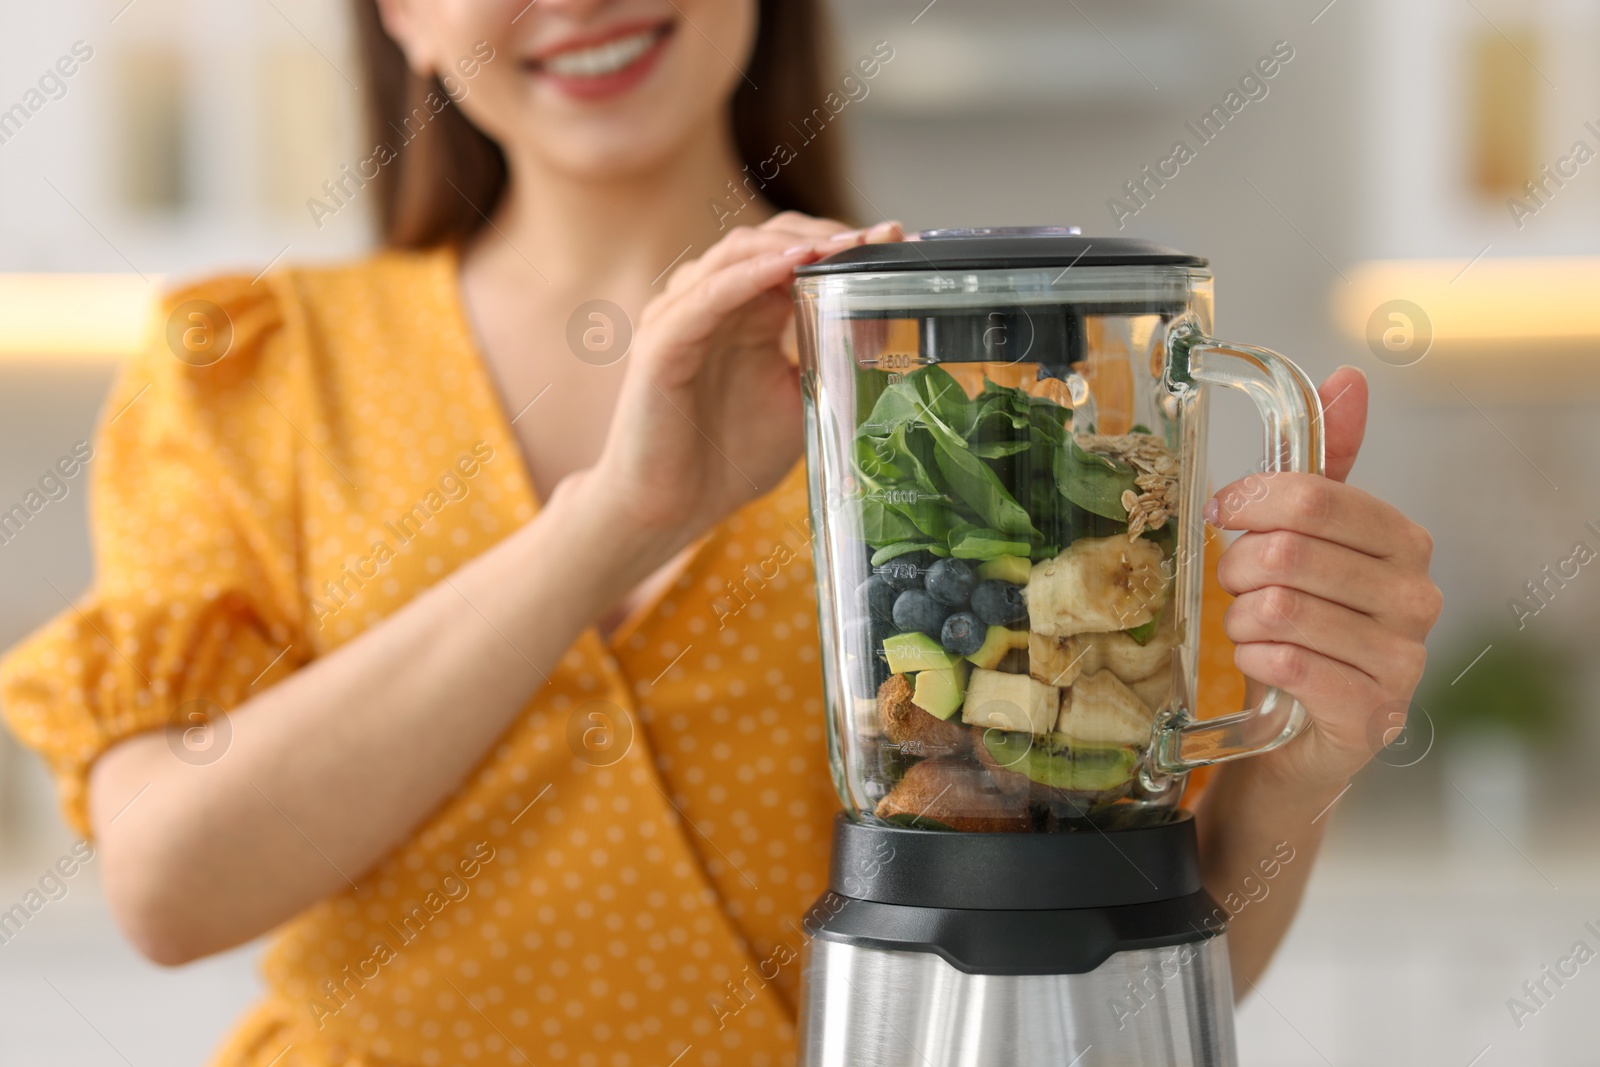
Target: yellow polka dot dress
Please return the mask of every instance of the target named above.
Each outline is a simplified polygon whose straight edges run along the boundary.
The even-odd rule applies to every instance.
[[[263,964],[268,993],[216,1054],[216,1067],[384,1067],[526,1063],[618,1067],[787,1064],[793,1060],[802,914],[825,887],[830,819],[838,806],[828,769],[804,470],[797,466],[776,488],[720,524],[698,547],[676,582],[607,639],[587,629],[459,793],[371,871],[276,932]],[[202,368],[176,360],[161,338],[128,367],[108,401],[91,467],[95,586],[0,664],[0,700],[12,731],[52,765],[68,821],[87,834],[85,782],[94,758],[126,736],[180,722],[192,707],[232,708],[353,638],[536,515],[537,505],[512,433],[462,315],[454,253],[388,253],[345,267],[213,280],[172,295],[168,307],[203,299],[225,310],[234,330],[227,358]],[[1225,642],[1211,640],[1212,678],[1236,686]]]

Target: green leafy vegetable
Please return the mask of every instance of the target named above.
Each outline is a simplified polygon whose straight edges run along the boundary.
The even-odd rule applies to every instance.
[[[1121,502],[1123,491],[1136,489],[1135,475],[1132,469],[1107,457],[1087,452],[1068,436],[1064,441],[1066,447],[1056,450],[1054,467],[1057,489],[1071,502],[1091,513],[1120,521],[1126,521],[1127,513]]]
[[[1072,411],[1048,398],[986,380],[982,391],[971,397],[943,367],[928,364],[884,388],[856,433],[853,461],[862,483],[862,533],[873,550],[874,566],[915,551],[984,561],[1008,554],[1039,560],[1055,555],[1078,535],[1102,536],[1127,525],[1121,494],[1134,486],[1134,471],[1109,458],[1084,451],[1073,439]]]

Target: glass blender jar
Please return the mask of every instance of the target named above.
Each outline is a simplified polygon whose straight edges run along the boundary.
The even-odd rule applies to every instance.
[[[815,924],[805,1062],[900,1063],[866,1056],[860,1040],[821,1020],[829,995],[814,988],[824,969],[840,974],[839,947],[921,956],[882,995],[902,1003],[931,958],[964,974],[1023,977],[1053,976],[1059,985],[1041,994],[1059,1007],[1116,956],[1215,938],[1222,926],[1199,883],[1190,821],[1178,809],[1188,770],[1269,750],[1296,735],[1305,709],[1274,689],[1254,709],[1206,719],[1195,705],[1203,556],[1207,387],[1244,390],[1267,424],[1266,470],[1322,471],[1320,405],[1313,385],[1293,363],[1270,351],[1212,340],[1212,277],[1205,260],[1136,240],[1082,237],[1073,229],[930,230],[902,243],[859,246],[799,270],[795,285],[832,769],[844,810],[836,832],[832,896],[853,904]],[[1093,910],[1181,901],[1188,929],[1151,927],[1130,938],[1092,936],[1079,920]],[[1026,945],[972,951],[973,931],[1015,912],[1035,912]],[[1046,1061],[1089,1040],[1056,1009],[1035,1050]],[[1230,1062],[1228,1053],[1170,1062]],[[1034,1062],[1011,1046],[1003,1062]],[[931,1063],[996,1062],[986,1055]]]

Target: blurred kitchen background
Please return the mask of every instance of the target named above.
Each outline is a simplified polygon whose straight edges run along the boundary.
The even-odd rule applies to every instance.
[[[1341,801],[1303,913],[1272,970],[1238,1017],[1244,1064],[1594,1064],[1600,964],[1582,967],[1540,1004],[1521,988],[1583,941],[1600,950],[1600,703],[1593,645],[1600,617],[1600,398],[1600,5],[1579,0],[1235,0],[1207,4],[1097,0],[881,0],[838,7],[838,77],[882,39],[895,55],[843,122],[862,216],[932,226],[1061,223],[1146,237],[1209,256],[1216,271],[1219,333],[1286,352],[1318,377],[1347,362],[1371,376],[1374,411],[1356,481],[1428,525],[1437,540],[1434,574],[1447,602],[1409,728]],[[360,159],[357,68],[343,4],[302,0],[59,0],[7,8],[0,49],[0,142],[0,510],[18,501],[92,428],[117,364],[140,339],[150,294],[196,274],[357,255],[372,245],[370,220],[350,210],[315,223],[306,203],[343,164]],[[0,953],[0,1063],[197,1065],[255,993],[253,948],[169,972],[139,961],[108,922],[92,863]],[[82,478],[0,549],[0,646],[21,638],[90,582]],[[19,900],[72,844],[35,759],[0,737],[0,910]],[[1223,399],[1214,410],[1213,481],[1241,476],[1260,456],[1255,415]],[[1195,155],[1162,184],[1145,179],[1182,139]],[[1239,84],[1273,50],[1293,53],[1269,80]],[[1204,144],[1194,129],[1216,105],[1228,119]],[[41,84],[63,55],[78,59],[72,76]]]

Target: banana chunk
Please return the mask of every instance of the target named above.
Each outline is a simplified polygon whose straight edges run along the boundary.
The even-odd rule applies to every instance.
[[[1070,744],[1145,745],[1151,738],[1153,714],[1140,698],[1113,674],[1103,670],[1081,676],[1063,699],[1056,730]]]
[[[1174,613],[1169,610],[1164,615],[1156,631],[1144,646],[1125,633],[1121,632],[1087,634],[1078,639],[1088,648],[1083,657],[1082,671],[1089,673],[1107,669],[1128,684],[1170,670],[1171,652],[1179,642],[1172,617]]]
[[[1125,683],[1153,713],[1162,711],[1170,698],[1172,685],[1172,675],[1170,669],[1163,669],[1144,679]]]
[[[1025,674],[1013,674],[979,668],[973,670],[969,681],[962,717],[966,723],[983,727],[1039,735],[1049,734],[1058,720],[1062,692],[1056,687],[1044,684]]]
[[[1161,547],[1146,539],[1115,535],[1106,538],[1078,539],[1057,557],[1032,565],[1026,592],[1031,631],[1064,638],[1079,633],[1102,633],[1135,627],[1150,621],[1169,595],[1170,579],[1163,571]]]
[[[1028,652],[1029,672],[1035,679],[1046,684],[1059,687],[1070,686],[1084,670],[1093,653],[1085,638],[1077,636],[1059,637],[1030,632]]]

